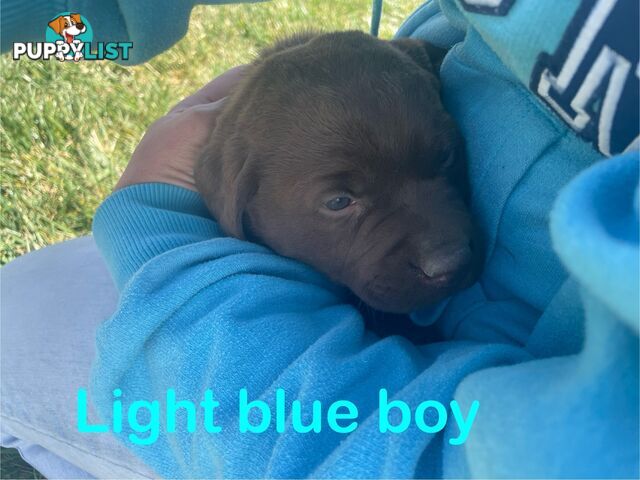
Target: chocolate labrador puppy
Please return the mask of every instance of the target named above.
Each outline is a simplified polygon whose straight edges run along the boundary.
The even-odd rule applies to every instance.
[[[463,142],[455,124],[440,102],[438,70],[445,51],[418,40],[383,41],[358,31],[320,34],[302,34],[291,37],[262,52],[227,99],[216,126],[196,168],[196,184],[211,211],[227,234],[267,245],[280,254],[306,262],[352,290],[362,300],[379,311],[402,313],[434,303],[473,282],[479,263],[467,200],[467,184]]]

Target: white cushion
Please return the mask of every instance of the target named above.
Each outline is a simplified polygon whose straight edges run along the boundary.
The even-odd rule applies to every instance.
[[[1,397],[0,408],[2,445],[19,449],[24,458],[49,478],[75,478],[91,476],[102,478],[148,478],[156,476],[109,433],[80,433],[77,428],[77,389],[88,387],[91,364],[95,351],[95,329],[116,309],[117,293],[104,264],[91,237],[83,237],[39,250],[19,258],[0,269],[0,315]],[[89,413],[90,424],[99,422],[91,407]]]

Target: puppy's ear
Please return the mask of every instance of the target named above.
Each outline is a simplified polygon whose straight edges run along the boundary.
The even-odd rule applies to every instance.
[[[65,26],[65,20],[63,16],[59,16],[54,19],[48,23],[49,27],[51,27],[56,33],[56,34],[60,35]]]
[[[70,16],[72,20],[76,23],[82,23],[82,20],[80,14],[76,13],[72,13],[68,16]]]
[[[319,35],[320,31],[309,30],[305,30],[280,39],[270,46],[261,50],[260,55],[261,58],[265,58],[271,55],[291,48],[306,44],[311,40]]]
[[[391,45],[405,53],[415,61],[421,67],[439,76],[440,66],[448,50],[433,45],[423,40],[408,38],[402,38],[390,41]]]
[[[224,231],[230,235],[243,240],[247,237],[243,223],[243,218],[247,207],[257,188],[257,179],[254,169],[255,161],[240,148],[240,142],[232,137],[223,142],[214,141],[218,138],[216,134],[204,150],[195,169],[195,175],[196,185],[207,206]]]

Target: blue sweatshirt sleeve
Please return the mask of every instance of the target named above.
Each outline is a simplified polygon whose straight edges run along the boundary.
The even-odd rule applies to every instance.
[[[209,388],[220,403],[214,418],[219,433],[206,432],[203,416],[198,416],[195,431],[189,431],[186,419],[178,415],[175,433],[169,432],[163,418],[157,429],[139,433],[126,426],[116,435],[163,477],[299,477],[314,476],[383,477],[440,476],[443,449],[454,448],[473,431],[459,431],[450,409],[447,428],[436,433],[425,433],[412,421],[403,434],[381,433],[378,413],[380,389],[388,390],[389,400],[400,399],[413,409],[426,399],[440,402],[448,409],[459,381],[474,370],[523,360],[523,352],[507,345],[481,345],[464,342],[416,347],[400,337],[378,338],[364,329],[361,314],[344,300],[344,292],[306,265],[278,256],[264,247],[222,236],[196,193],[160,183],[131,186],[112,195],[100,206],[94,221],[94,236],[122,292],[118,310],[99,330],[91,391],[92,399],[105,423],[113,425],[114,390],[119,389],[124,412],[137,400],[165,402],[166,391],[173,390],[177,398],[199,404]],[[264,433],[240,432],[239,394],[245,388],[249,399],[268,403],[273,418]],[[326,424],[327,407],[339,400],[351,401],[357,406],[357,429],[341,434]],[[301,403],[303,425],[311,425],[313,401],[321,402],[323,420],[311,433],[298,433],[291,407],[294,399]],[[276,390],[284,391],[286,411],[277,415]],[[430,408],[424,417],[427,425],[437,425],[436,411]],[[463,418],[469,419],[473,401],[460,405]],[[131,440],[131,433],[148,440],[149,445],[138,445]],[[402,422],[397,410],[388,418],[395,425]],[[261,416],[250,418],[257,426]]]

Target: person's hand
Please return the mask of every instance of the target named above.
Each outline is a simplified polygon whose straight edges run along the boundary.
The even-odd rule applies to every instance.
[[[174,106],[167,115],[154,122],[147,131],[134,152],[130,161],[115,188],[117,190],[134,184],[156,182],[173,184],[196,191],[193,172],[198,156],[213,129],[222,105],[231,88],[241,77],[244,65],[229,70]]]

